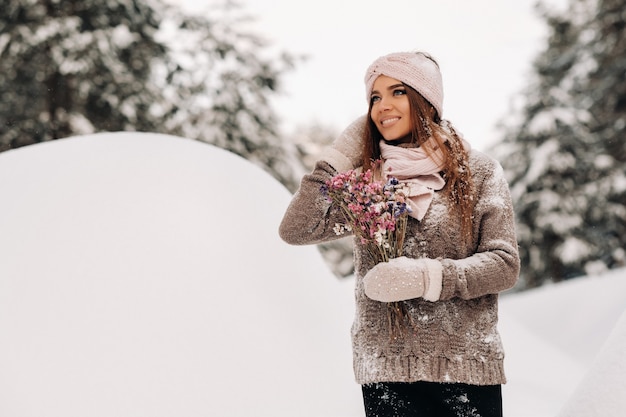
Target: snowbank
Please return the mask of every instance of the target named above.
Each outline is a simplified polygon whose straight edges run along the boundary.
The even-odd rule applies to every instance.
[[[291,195],[263,171],[235,155],[196,141],[153,134],[119,133],[65,139],[0,154],[0,340],[0,415],[4,417],[217,416],[358,416],[362,410],[360,392],[352,377],[349,335],[351,298],[327,269],[315,248],[292,248],[278,239],[277,226]]]
[[[352,281],[333,278],[315,248],[285,245],[277,236],[278,223],[290,198],[289,193],[265,172],[233,154],[199,142],[168,136],[143,133],[110,133],[53,141],[0,154],[0,373],[0,413],[1,417],[195,416],[350,417],[363,415],[359,389],[352,378],[349,330],[353,312]],[[608,415],[623,403],[608,403],[607,398],[622,396],[625,341],[624,320],[617,320],[626,308],[626,270],[502,297],[500,327],[507,354],[506,365],[509,382],[503,390],[506,417],[554,417],[565,405],[592,411],[596,398],[608,404],[600,413],[574,414],[564,409],[560,417]],[[613,330],[600,356],[595,356]]]

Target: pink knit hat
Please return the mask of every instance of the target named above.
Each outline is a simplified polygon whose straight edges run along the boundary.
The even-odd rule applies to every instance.
[[[368,68],[365,76],[366,92],[366,97],[369,102],[375,80],[381,75],[385,75],[398,80],[408,85],[414,89],[433,105],[437,111],[440,118],[442,117],[443,93],[443,88],[442,77],[438,66],[428,55],[418,52],[397,52],[380,57],[373,62]]]

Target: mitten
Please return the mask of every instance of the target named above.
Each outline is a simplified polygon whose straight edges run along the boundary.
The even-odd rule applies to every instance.
[[[364,151],[364,140],[363,135],[367,116],[361,116],[351,123],[339,136],[322,154],[320,159],[327,162],[339,172],[344,172],[359,167],[363,165]]]
[[[421,297],[429,301],[437,301],[441,295],[442,285],[442,264],[438,260],[426,258],[412,259],[405,256],[392,259],[388,262],[382,262],[374,266],[365,276],[363,280],[365,294],[371,299],[383,302],[391,302],[407,300]]]

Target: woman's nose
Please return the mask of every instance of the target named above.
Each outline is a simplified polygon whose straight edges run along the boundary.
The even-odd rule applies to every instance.
[[[391,108],[391,103],[389,99],[390,98],[381,97],[379,101],[379,111],[383,111],[388,110]]]

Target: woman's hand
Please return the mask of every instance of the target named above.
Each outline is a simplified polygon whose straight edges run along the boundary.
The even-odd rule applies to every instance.
[[[339,172],[344,172],[359,167],[363,165],[364,151],[364,137],[363,137],[366,120],[366,116],[361,116],[351,123],[327,149],[322,154],[320,159],[326,161]]]
[[[441,293],[442,285],[442,265],[438,260],[425,258],[413,259],[405,257],[393,258],[388,262],[382,262],[373,267],[365,276],[363,280],[365,294],[371,299],[382,302],[393,302],[407,300],[421,297],[429,301],[437,301]]]

